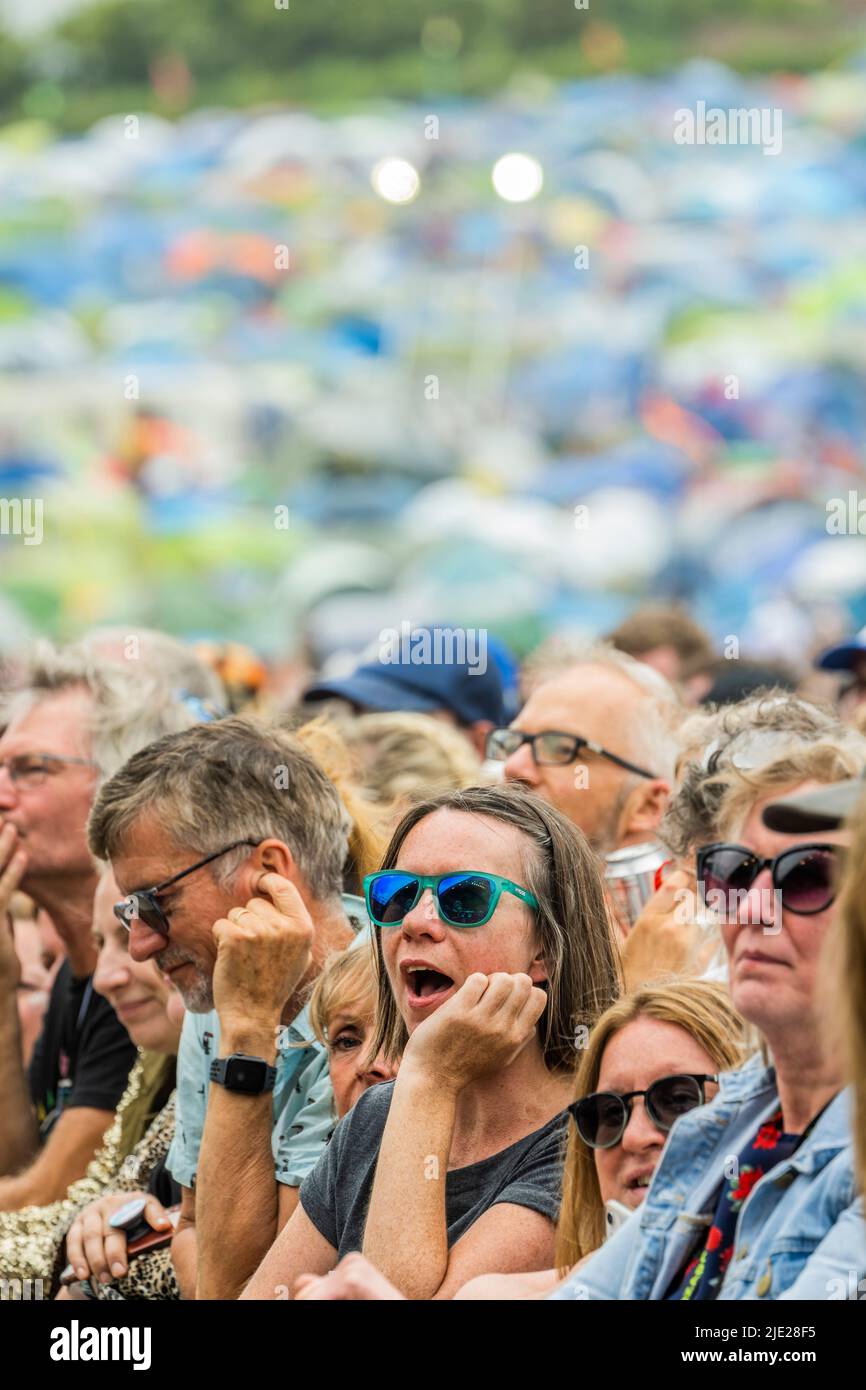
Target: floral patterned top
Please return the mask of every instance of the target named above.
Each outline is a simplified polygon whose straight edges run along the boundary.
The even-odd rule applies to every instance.
[[[714,1300],[717,1296],[733,1252],[736,1225],[741,1208],[753,1187],[766,1172],[791,1156],[802,1140],[802,1135],[785,1133],[782,1128],[782,1112],[780,1108],[772,1117],[760,1126],[755,1137],[741,1152],[734,1163],[727,1165],[711,1226],[703,1246],[690,1257],[667,1296],[675,1301]]]

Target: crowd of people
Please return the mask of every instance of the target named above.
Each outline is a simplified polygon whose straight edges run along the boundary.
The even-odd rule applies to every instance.
[[[348,677],[314,680],[293,708],[230,709],[218,672],[199,654],[160,632],[95,630],[64,648],[39,647],[0,695],[0,1276],[61,1300],[836,1299],[866,1278],[866,730],[864,635],[822,656],[824,669],[849,672],[833,703],[784,686],[721,680],[711,643],[683,612],[653,609],[590,645],[548,642],[525,662],[510,693],[500,664],[365,657]]]

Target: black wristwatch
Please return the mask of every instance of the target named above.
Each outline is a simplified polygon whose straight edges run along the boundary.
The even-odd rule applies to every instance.
[[[233,1054],[226,1058],[212,1060],[210,1067],[210,1079],[228,1090],[249,1094],[262,1094],[273,1090],[276,1078],[276,1067],[269,1065],[263,1058],[238,1054]]]

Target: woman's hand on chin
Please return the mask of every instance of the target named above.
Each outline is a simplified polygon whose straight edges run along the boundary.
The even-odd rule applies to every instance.
[[[302,1275],[296,1280],[293,1295],[295,1301],[406,1301],[404,1296],[360,1253],[351,1253],[343,1258],[333,1271],[324,1276]]]
[[[547,993],[533,985],[529,975],[498,972],[488,976],[478,972],[469,976],[458,991],[414,1030],[404,1051],[399,1078],[416,1071],[435,1074],[439,1086],[451,1086],[456,1092],[480,1077],[497,1072],[511,1063],[535,1034],[536,1025],[547,1003]]]

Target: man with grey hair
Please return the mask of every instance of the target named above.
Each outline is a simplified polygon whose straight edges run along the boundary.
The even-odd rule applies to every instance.
[[[0,1176],[0,1211],[50,1202],[64,1195],[69,1183],[82,1176],[114,1114],[136,1052],[110,1005],[91,990],[96,954],[91,935],[92,903],[98,876],[86,843],[86,822],[97,784],[144,742],[170,729],[186,728],[196,717],[173,693],[174,677],[158,660],[126,669],[72,645],[58,652],[45,646],[33,664],[27,684],[7,701],[0,749],[0,927],[4,927],[9,898],[17,885],[47,912],[66,948],[66,958],[55,980],[42,1031],[26,1074],[22,1063],[16,995],[21,970],[10,933],[0,929]]]
[[[91,850],[109,861],[126,902],[117,906],[130,928],[130,954],[138,962],[152,958],[182,994],[188,1009],[179,1055],[176,1134],[166,1164],[183,1191],[181,1217],[173,1243],[174,1264],[184,1297],[236,1298],[295,1207],[300,1183],[318,1160],[333,1126],[327,1054],[315,1038],[304,1005],[309,987],[330,952],[347,946],[366,919],[360,899],[342,897],[342,873],[348,846],[348,819],[334,787],[305,748],[279,727],[239,717],[161,739],[132,758],[100,791],[89,824]]]
[[[504,762],[504,779],[522,783],[563,812],[582,831],[599,854],[654,840],[670,794],[677,746],[674,729],[682,713],[676,694],[661,674],[606,645],[601,644],[570,652],[561,669],[547,670],[532,688],[522,709],[509,728],[495,731],[488,739],[487,757]]]

